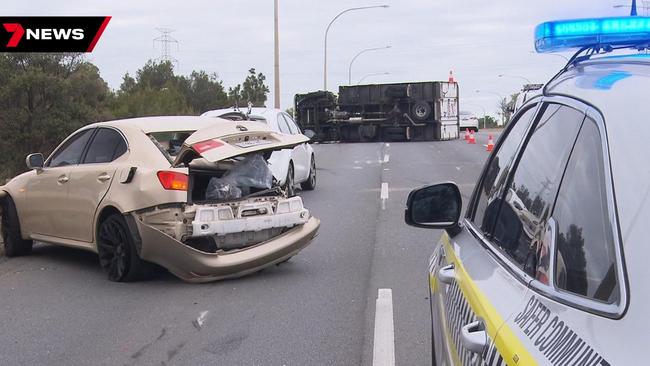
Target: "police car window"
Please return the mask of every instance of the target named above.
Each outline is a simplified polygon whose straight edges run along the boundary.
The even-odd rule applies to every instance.
[[[584,118],[584,114],[574,109],[556,104],[546,104],[528,142],[514,171],[514,175],[503,196],[498,197],[501,201],[494,228],[493,238],[498,247],[512,259],[518,267],[532,276],[536,270],[535,244],[542,239],[544,225],[556,196],[558,187],[580,127]]]
[[[555,280],[557,287],[579,295],[611,303],[616,300],[618,293],[618,282],[616,276],[616,264],[613,234],[607,206],[606,177],[601,140],[598,127],[593,120],[587,119],[581,131],[567,168],[566,174],[561,186],[553,214],[557,227],[555,241],[556,245]]]
[[[510,123],[514,124],[507,133],[503,142],[499,147],[485,173],[478,195],[473,222],[485,233],[491,232],[494,224],[495,214],[485,214],[489,206],[491,210],[497,209],[497,202],[496,198],[500,196],[507,179],[511,164],[519,146],[537,110],[535,105],[522,114],[516,121]]]
[[[74,136],[59,150],[54,154],[47,166],[50,167],[58,167],[79,164],[85,147],[92,134],[93,130],[89,129],[78,133]]]
[[[111,162],[126,152],[127,148],[126,143],[120,134],[114,130],[105,128],[101,128],[96,134],[89,147],[83,162],[84,164],[103,163]]]

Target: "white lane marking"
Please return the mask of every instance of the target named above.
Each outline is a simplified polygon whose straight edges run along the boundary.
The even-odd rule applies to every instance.
[[[462,169],[460,167],[456,167],[456,170],[459,171]]]
[[[205,321],[209,312],[207,311],[202,311],[193,323],[194,323],[194,325],[197,329],[201,329],[205,323]]]
[[[389,154],[385,154],[383,162],[385,163],[389,163],[390,156]]]
[[[373,357],[373,366],[395,366],[395,360],[394,327],[392,293],[392,289],[378,289],[378,296],[376,302],[376,310],[374,334]]]
[[[386,147],[390,147],[390,143],[385,143],[385,145]]]
[[[357,170],[361,170],[364,168],[360,166],[354,166],[353,169]]]
[[[388,188],[388,183],[382,183],[381,188],[380,198],[382,202],[382,210],[385,210],[386,205],[386,201],[389,197]]]

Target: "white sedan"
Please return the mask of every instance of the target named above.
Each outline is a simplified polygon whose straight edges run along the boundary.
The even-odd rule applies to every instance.
[[[314,151],[310,144],[304,143],[293,148],[273,152],[269,160],[270,168],[274,176],[287,191],[290,197],[295,194],[295,185],[300,184],[303,190],[314,190],[316,186],[316,167]],[[246,108],[244,109],[224,109],[208,111],[202,114],[203,117],[219,117],[234,120],[249,120],[267,123],[272,130],[279,133],[291,135],[303,134],[291,116],[279,109],[267,108]],[[311,138],[309,131],[305,133]]]

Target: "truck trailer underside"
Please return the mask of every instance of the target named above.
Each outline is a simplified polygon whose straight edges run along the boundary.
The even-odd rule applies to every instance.
[[[295,95],[295,107],[296,119],[303,129],[309,129],[316,132],[315,141],[328,141],[362,142],[371,141],[426,141],[455,139],[459,137],[458,84],[443,82],[420,82],[416,83],[381,84],[340,87],[338,98],[332,93],[324,91]]]

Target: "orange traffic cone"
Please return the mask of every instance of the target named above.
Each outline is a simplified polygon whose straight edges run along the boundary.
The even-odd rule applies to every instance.
[[[494,148],[494,145],[493,138],[492,134],[489,134],[488,138],[488,142],[486,150],[488,152],[492,152]]]
[[[448,80],[449,83],[455,83],[455,79],[454,77],[453,70],[450,70]]]
[[[470,137],[469,130],[470,129],[466,128],[464,139],[464,140],[468,141],[466,140],[469,140]]]
[[[476,142],[475,138],[474,133],[472,130],[470,133],[469,141],[468,139],[468,144],[476,144]]]

